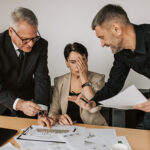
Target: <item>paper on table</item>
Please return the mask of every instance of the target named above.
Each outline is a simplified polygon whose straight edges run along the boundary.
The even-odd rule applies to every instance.
[[[48,127],[43,127],[35,125],[33,125],[31,126],[24,131],[21,135],[16,138],[19,140],[25,140],[34,141],[49,142],[62,143],[66,143],[60,139],[59,135],[67,134],[68,133],[73,132],[73,128],[70,126],[64,126],[56,125],[51,127],[51,129],[46,128]]]
[[[17,138],[15,139],[16,141],[20,146],[22,150],[71,150],[67,145],[67,144],[56,143],[52,142],[47,142],[43,143],[45,142],[35,141],[22,140],[18,140]]]
[[[147,100],[133,84],[131,87],[130,85],[130,87],[126,89],[122,92],[111,98],[101,101],[99,101],[100,105],[101,103],[103,107],[117,108],[120,109],[132,109],[132,106],[138,104],[142,103],[147,101]]]
[[[128,146],[128,149],[131,150],[132,150],[131,147],[128,142],[125,136],[119,136],[117,137],[118,141],[120,141],[127,146]]]
[[[88,129],[87,131],[88,137],[87,135],[85,140],[86,142],[86,150],[92,150],[90,149],[99,150],[110,150],[112,144],[117,143],[117,137],[115,129]]]
[[[67,145],[65,141],[64,142],[60,136],[65,134],[65,135],[73,133],[74,127],[70,126],[63,126],[56,124],[56,125],[51,127],[51,129],[49,129],[46,127],[42,127],[37,125],[33,125],[28,128],[24,129],[24,132],[19,136],[15,138],[17,142],[21,147],[24,150],[59,150],[71,150]]]
[[[5,145],[0,148],[0,150],[19,150],[19,149],[15,147],[10,143],[9,143]]]
[[[25,140],[21,140],[16,137],[16,142],[20,145],[23,150],[70,150],[110,150],[110,147],[114,144],[118,142],[118,140],[121,140],[124,144],[128,145],[127,139],[125,142],[125,139],[121,138],[118,139],[116,133],[115,129],[90,129],[82,127],[74,126],[66,126],[56,125],[52,127],[53,129],[52,131],[58,130],[59,132],[58,132],[51,134],[51,136],[49,136],[50,133],[45,131],[47,131],[47,128],[43,128],[38,126],[34,126],[33,124],[31,131],[25,132],[26,134],[22,136],[26,139],[25,137],[30,135],[32,138],[30,138],[31,140],[34,136],[35,139],[48,139],[50,138],[51,140],[57,137],[57,140],[63,141],[66,143],[46,142],[39,141]],[[66,130],[66,129],[70,131],[71,132],[66,132],[64,133],[60,132]],[[37,131],[37,129],[42,131],[44,129],[43,133],[42,134]]]
[[[85,127],[72,126],[75,130],[70,134],[62,135],[61,138],[65,141],[66,141],[67,144],[71,150],[86,150],[84,143],[85,134],[87,130]]]
[[[62,137],[67,143],[68,146],[73,150],[106,150],[110,149],[111,145],[117,143],[117,138],[116,133],[114,129],[91,129],[79,127],[76,127],[76,131],[75,132],[71,134],[66,136],[64,134]]]

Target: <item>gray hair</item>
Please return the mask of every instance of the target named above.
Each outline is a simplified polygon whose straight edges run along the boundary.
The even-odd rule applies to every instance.
[[[101,25],[106,22],[108,21],[109,22],[115,20],[116,20],[125,24],[129,24],[130,22],[129,18],[128,18],[127,14],[124,9],[121,6],[117,5],[109,4],[105,6],[97,13],[92,22],[92,29],[95,30],[95,27],[99,25]]]
[[[17,26],[19,22],[24,21],[25,21],[29,24],[33,26],[33,25],[38,26],[38,22],[37,18],[33,12],[29,9],[21,7],[18,7],[18,8],[14,10],[11,14],[11,22],[10,26],[14,27],[15,29],[16,27]]]

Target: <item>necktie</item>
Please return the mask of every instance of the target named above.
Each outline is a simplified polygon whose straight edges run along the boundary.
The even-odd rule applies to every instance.
[[[22,66],[24,58],[24,52],[22,50],[18,49],[19,53],[19,61],[20,68],[21,70]]]

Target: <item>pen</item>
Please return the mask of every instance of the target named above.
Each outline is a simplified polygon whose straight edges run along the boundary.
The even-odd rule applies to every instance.
[[[88,101],[87,101],[83,98],[80,99],[86,103],[88,103]]]
[[[89,103],[83,98],[80,99],[86,103]],[[73,94],[77,96],[79,95],[77,94],[76,93],[72,91]]]
[[[74,128],[73,132],[77,131],[76,130],[76,128]]]
[[[32,126],[30,126],[25,130],[24,130],[22,134],[25,135],[26,135],[27,131],[30,129],[32,129]]]
[[[21,138],[17,138],[17,139],[22,140],[31,141],[35,141],[46,142],[59,143],[65,144],[67,142],[61,141],[54,141],[44,140],[40,140],[30,139],[26,139],[19,137]]]
[[[32,126],[30,126],[21,133],[23,134],[21,134],[16,138],[19,139],[22,135],[26,135],[26,134],[29,129],[32,129]]]

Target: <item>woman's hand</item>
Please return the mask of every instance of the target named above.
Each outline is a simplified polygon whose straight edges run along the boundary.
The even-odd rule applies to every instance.
[[[60,125],[73,125],[73,123],[71,119],[67,114],[62,114],[64,115],[61,115],[58,121]]]
[[[77,67],[79,71],[81,82],[84,83],[88,81],[87,76],[88,69],[87,60],[83,60],[82,58],[78,57],[77,62]]]
[[[49,128],[55,124],[57,122],[55,120],[47,116],[45,116],[39,115],[38,118],[38,124],[44,127],[47,126]]]
[[[92,108],[96,107],[96,103],[93,101],[89,101],[86,97],[81,94],[78,96],[68,96],[68,101],[71,101],[75,103],[80,107],[87,110],[91,110]]]

